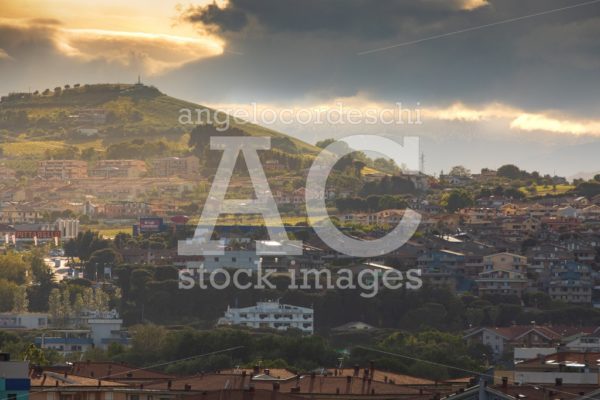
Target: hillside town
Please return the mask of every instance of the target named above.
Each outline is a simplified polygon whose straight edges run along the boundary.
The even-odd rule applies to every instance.
[[[113,396],[157,396],[172,398],[219,396],[319,397],[454,398],[490,396],[497,397],[526,396],[543,399],[572,392],[574,397],[587,397],[600,385],[597,359],[600,355],[600,319],[582,317],[600,306],[600,282],[598,258],[600,217],[600,195],[581,195],[593,182],[570,182],[558,177],[537,178],[523,171],[513,177],[514,165],[470,175],[457,166],[450,175],[397,175],[414,189],[386,198],[395,208],[385,208],[385,196],[362,196],[360,191],[328,189],[325,198],[341,231],[367,240],[378,238],[401,221],[408,207],[423,216],[417,232],[405,245],[384,256],[357,260],[329,249],[305,223],[287,224],[287,231],[304,240],[302,256],[257,256],[252,237],[261,237],[261,226],[245,222],[215,227],[227,245],[225,256],[180,256],[172,239],[191,235],[194,226],[183,201],[170,203],[168,207],[155,207],[164,192],[156,191],[159,182],[196,187],[201,178],[196,157],[186,159],[124,160],[90,165],[72,160],[39,161],[38,176],[28,184],[45,190],[11,193],[0,208],[5,251],[39,251],[51,277],[48,309],[30,304],[26,297],[36,297],[40,288],[14,292],[13,307],[0,314],[1,330],[32,336],[31,356],[55,361],[44,366],[5,359],[3,369],[21,372],[8,374],[32,397],[54,391],[76,397],[91,393],[109,393]],[[320,369],[299,370],[269,367],[209,369],[195,376],[161,372],[112,361],[68,361],[114,352],[133,351],[141,339],[140,322],[161,324],[164,315],[149,294],[141,299],[133,286],[125,286],[125,274],[153,273],[157,282],[200,264],[208,271],[273,269],[284,280],[303,267],[338,275],[340,265],[355,271],[370,271],[377,280],[387,269],[418,269],[427,303],[419,309],[435,313],[448,306],[439,304],[432,309],[438,295],[470,302],[458,326],[440,321],[417,326],[453,331],[466,349],[483,349],[485,373],[449,370],[437,380],[435,371],[398,373],[369,364],[346,368],[344,363],[365,360],[351,353]],[[362,304],[356,310],[358,314],[333,318],[326,313],[329,294],[314,289],[308,291],[323,298],[319,304],[287,296],[283,288],[284,301],[264,293],[240,307],[236,298],[214,293],[216,304],[225,304],[200,317],[217,329],[238,329],[261,332],[297,332],[306,336],[364,337],[355,343],[369,342],[395,326],[411,326],[413,322],[394,321],[384,317],[360,319]],[[303,204],[306,193],[302,188],[289,192],[273,191],[279,206]],[[142,187],[155,181],[152,196],[135,191],[128,197],[120,188]],[[114,237],[107,236],[93,226],[119,226]],[[241,179],[231,184],[243,194],[248,183]],[[366,185],[390,178],[362,176]],[[327,276],[314,275],[314,286]],[[530,188],[539,188],[548,192],[540,196]],[[102,187],[103,193],[93,192],[90,187]],[[171,303],[177,308],[180,300],[174,297]],[[98,169],[111,172],[99,177]],[[37,286],[45,283],[37,276]]]
[[[600,97],[600,0],[275,0],[127,0],[0,0],[0,400],[600,400]]]

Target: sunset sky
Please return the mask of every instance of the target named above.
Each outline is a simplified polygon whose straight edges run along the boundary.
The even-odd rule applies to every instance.
[[[432,158],[444,157],[438,145],[458,152],[467,140],[477,149],[496,143],[507,152],[516,141],[541,148],[537,157],[522,162],[541,162],[548,170],[558,149],[595,145],[600,134],[600,1],[566,0],[279,0],[179,1],[163,0],[95,1],[73,0],[0,0],[0,93],[50,87],[68,83],[133,82],[139,74],[167,94],[208,105],[223,107],[247,107],[252,101],[267,107],[333,107],[339,100],[358,108],[391,106],[396,103],[423,109],[424,126],[389,132],[389,127],[363,127],[361,133],[385,129],[387,134],[424,134]],[[357,128],[276,126],[309,141],[340,135]],[[476,169],[491,159],[485,156],[473,156],[464,162]],[[573,166],[568,173],[589,169],[584,164]],[[432,161],[431,168],[444,167],[448,162]],[[516,163],[524,157],[516,152],[511,155]]]

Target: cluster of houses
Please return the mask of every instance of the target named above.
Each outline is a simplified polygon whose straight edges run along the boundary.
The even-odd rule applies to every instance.
[[[53,320],[51,316],[47,313],[13,312],[0,313],[0,328],[4,330],[25,330],[38,333],[34,342],[39,348],[53,350],[64,356],[83,353],[94,348],[107,349],[112,342],[127,346],[131,342],[128,333],[122,326],[123,321],[115,310],[108,311],[84,310],[80,314],[68,319],[66,325]]]
[[[542,400],[566,399],[580,400],[597,398],[600,393],[597,381],[598,369],[595,358],[599,353],[582,354],[565,352],[522,363],[521,372],[501,371],[478,373],[466,372],[464,377],[435,381],[378,369],[372,361],[363,367],[358,365],[348,368],[341,366],[304,372],[281,368],[270,368],[258,365],[248,368],[237,367],[189,376],[175,375],[147,368],[141,368],[123,363],[109,362],[77,361],[70,364],[42,367],[19,361],[10,361],[9,354],[1,354],[0,369],[3,384],[0,393],[10,400],[14,398],[38,400],[91,398],[106,400],[151,400],[155,398],[167,400],[221,399],[242,400],[362,399],[449,400],[512,400],[519,399]],[[570,374],[580,376],[579,382],[572,382]],[[585,364],[589,372],[576,372]],[[544,376],[552,381],[543,381]]]
[[[90,398],[104,400],[147,400],[158,399],[169,400],[220,399],[243,400],[252,399],[261,400],[344,399],[384,399],[435,400],[459,391],[464,391],[471,381],[469,377],[456,380],[436,381],[376,369],[372,362],[363,367],[358,365],[348,368],[342,366],[303,372],[280,368],[270,368],[260,365],[255,365],[249,368],[236,367],[231,369],[219,370],[189,376],[175,375],[148,368],[141,368],[123,363],[110,362],[76,361],[70,364],[42,367],[18,361],[11,361],[6,353],[0,361],[0,372],[11,371],[8,379],[19,380],[19,385],[12,381],[6,386],[7,392],[5,398],[11,399],[15,397],[36,400]]]
[[[138,178],[143,176],[162,177],[196,177],[199,173],[199,159],[193,155],[185,157],[170,157],[151,159],[147,164],[144,160],[128,159],[100,160],[90,166],[87,161],[77,160],[47,160],[39,161],[37,173],[41,179],[78,180],[92,178]]]

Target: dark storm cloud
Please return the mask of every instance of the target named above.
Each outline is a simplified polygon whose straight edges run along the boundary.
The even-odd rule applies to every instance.
[[[187,10],[188,21],[196,20],[199,27],[217,32],[226,42],[227,48],[243,55],[228,54],[192,64],[164,79],[189,97],[214,99],[218,101],[238,100],[255,101],[302,98],[307,96],[328,97],[365,93],[375,98],[397,101],[420,101],[426,104],[447,104],[458,100],[470,103],[497,101],[531,110],[556,109],[588,116],[600,106],[598,70],[599,48],[597,38],[600,3],[530,18],[362,56],[356,55],[361,52],[465,29],[572,5],[578,2],[562,0],[503,0],[477,1],[307,0],[303,1],[289,0],[231,0],[224,6],[197,7]]]
[[[232,7],[222,8],[215,4],[210,4],[203,7],[189,7],[183,14],[183,19],[189,22],[194,23],[199,22],[207,26],[216,28],[216,30],[223,32],[229,31],[238,32],[246,25],[247,21],[246,13]]]
[[[420,1],[376,0],[306,0],[302,1],[292,0],[231,0],[223,7],[214,4],[188,8],[183,15],[186,20],[192,22],[201,22],[206,26],[220,32],[238,32],[243,28],[254,23],[270,33],[285,32],[293,32],[302,33],[320,31],[351,35],[366,38],[374,38],[378,39],[392,37],[405,27],[427,24],[467,12],[464,7],[470,2],[466,0],[425,0]],[[481,5],[486,3],[481,0]]]

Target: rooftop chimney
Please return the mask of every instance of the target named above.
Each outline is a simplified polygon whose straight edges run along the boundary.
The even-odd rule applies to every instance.
[[[273,382],[273,386],[272,387],[273,389],[271,393],[271,400],[276,400],[278,396],[278,391],[279,393],[280,386],[279,382]]]
[[[316,377],[315,371],[311,372],[310,377],[309,389],[309,393],[313,393],[314,389],[315,375]]]

